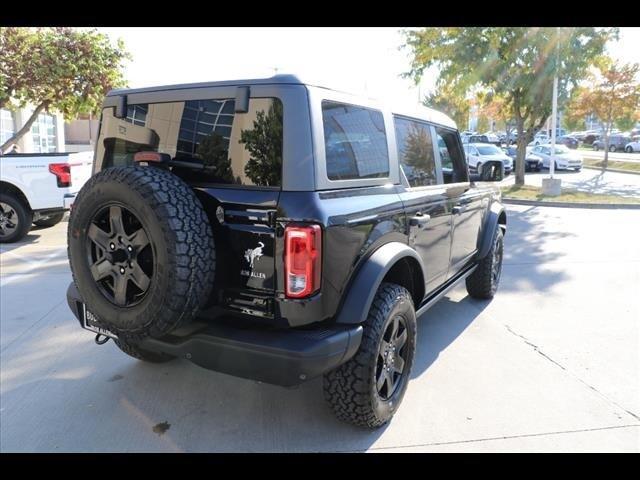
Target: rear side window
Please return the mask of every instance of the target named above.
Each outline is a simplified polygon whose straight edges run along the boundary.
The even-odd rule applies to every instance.
[[[411,187],[425,186],[437,184],[434,153],[430,126],[417,122],[400,118],[395,118],[395,122],[396,139],[398,151],[398,158],[402,169]]]
[[[389,177],[389,161],[386,135],[382,113],[378,110],[328,101],[323,101],[322,106],[327,175],[330,180],[337,180],[375,178]]]
[[[443,174],[443,179],[445,184],[450,183],[464,182],[468,181],[468,168],[465,161],[464,153],[463,153],[458,140],[458,133],[455,131],[441,128],[437,128],[437,143],[441,161]]]
[[[96,157],[99,169],[132,164],[135,153],[142,151],[156,151],[169,154],[174,162],[173,172],[190,181],[236,185],[277,187],[281,186],[283,127],[283,110],[281,100],[274,98],[251,98],[248,113],[235,113],[235,99],[196,100],[181,102],[129,105],[126,119],[114,118],[114,108],[106,108],[103,113]]]

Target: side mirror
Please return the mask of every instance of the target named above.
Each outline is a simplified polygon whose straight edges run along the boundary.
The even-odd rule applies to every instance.
[[[495,182],[504,180],[504,166],[503,162],[499,161],[489,161],[482,165],[482,171],[477,174],[470,174],[469,177],[471,181]]]

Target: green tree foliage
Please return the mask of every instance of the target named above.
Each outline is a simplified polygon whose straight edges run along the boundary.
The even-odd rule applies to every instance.
[[[209,178],[213,177],[224,183],[240,183],[239,179],[234,178],[231,166],[231,160],[228,156],[228,148],[226,140],[219,134],[213,132],[202,140],[198,146],[196,153],[196,157],[203,159],[203,165]]]
[[[48,28],[2,27],[0,31],[0,108],[16,109],[29,104],[35,107],[33,114],[14,136],[0,147],[0,151],[4,151],[13,145],[28,131],[39,114],[44,111],[59,111],[68,121],[81,114],[98,113],[104,96],[110,89],[124,86],[123,63],[130,58],[120,39],[114,47],[107,36],[94,30],[82,31],[64,27]]]
[[[418,82],[427,68],[434,65],[439,68],[438,86],[465,92],[478,87],[492,92],[503,98],[517,126],[518,134],[518,149],[516,179],[516,184],[524,184],[524,158],[527,145],[544,125],[551,112],[553,77],[557,70],[559,81],[559,105],[563,105],[571,90],[584,76],[588,69],[603,52],[607,41],[612,38],[617,38],[618,30],[586,27],[566,28],[459,27],[443,28],[432,27],[404,32],[406,41],[405,47],[410,49],[412,56],[410,70],[404,74]]]
[[[253,129],[241,131],[240,143],[244,143],[251,157],[245,166],[245,173],[255,185],[268,186],[276,186],[280,183],[282,159],[283,117],[283,109],[281,101],[274,101],[267,112],[259,111],[253,125]]]
[[[424,101],[424,105],[443,112],[452,118],[460,128],[466,128],[469,121],[469,116],[470,104],[464,95],[444,85],[435,92],[427,96]]]

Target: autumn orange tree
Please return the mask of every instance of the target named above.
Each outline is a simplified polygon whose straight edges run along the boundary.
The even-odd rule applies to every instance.
[[[638,73],[640,69],[640,63],[623,63],[604,56],[598,63],[595,69],[588,78],[586,84],[577,97],[573,106],[576,113],[584,116],[594,113],[603,124],[604,142],[604,169],[608,163],[609,142],[611,130],[618,119],[633,118],[638,108],[640,101],[640,84],[638,80]]]

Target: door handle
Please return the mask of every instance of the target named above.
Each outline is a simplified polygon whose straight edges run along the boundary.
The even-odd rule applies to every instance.
[[[415,216],[411,217],[409,223],[410,226],[418,226],[419,228],[423,228],[430,220],[431,219],[430,215],[426,214],[422,214],[421,212],[417,212]]]

